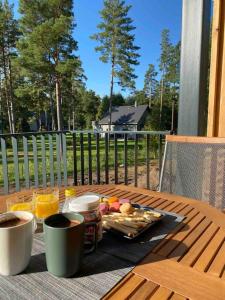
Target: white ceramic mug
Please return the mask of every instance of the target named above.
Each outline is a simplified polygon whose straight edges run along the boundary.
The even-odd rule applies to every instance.
[[[12,214],[19,218],[27,221],[26,223],[20,224],[16,226],[8,227],[0,227],[0,275],[15,275],[20,273],[25,270],[29,263],[31,255],[32,246],[33,238],[33,234],[36,229],[36,223],[34,215],[32,213],[23,211],[14,211],[16,212],[5,213],[0,216],[3,217],[9,215],[7,214],[13,215]]]

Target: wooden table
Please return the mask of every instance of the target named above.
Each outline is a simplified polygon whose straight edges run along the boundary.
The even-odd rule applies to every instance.
[[[186,217],[175,229],[148,254],[142,262],[138,265],[117,285],[103,298],[106,299],[135,299],[139,300],[146,299],[172,299],[225,300],[225,215],[207,204],[202,202],[178,196],[154,192],[126,186],[103,185],[101,186],[85,186],[77,187],[77,193],[81,194],[87,191],[99,192],[108,195],[112,195],[129,198],[134,202],[177,213]],[[5,200],[9,197],[15,197],[15,195],[24,195],[29,197],[33,191],[29,190],[0,198],[0,211],[5,211]],[[63,199],[63,188],[60,192],[61,201]]]

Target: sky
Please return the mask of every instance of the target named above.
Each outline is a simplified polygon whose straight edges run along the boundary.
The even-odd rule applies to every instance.
[[[129,15],[133,20],[136,28],[135,32],[135,44],[140,47],[139,53],[141,56],[139,60],[140,64],[135,69],[135,73],[138,77],[136,81],[136,89],[143,89],[144,75],[149,64],[152,63],[157,67],[160,54],[160,45],[161,31],[165,28],[169,28],[172,42],[176,43],[180,40],[181,32],[182,4],[182,0],[126,0],[126,3],[132,5]],[[77,25],[73,33],[74,37],[78,42],[78,55],[80,56],[87,80],[86,84],[87,88],[95,91],[98,95],[103,96],[109,94],[110,70],[110,66],[99,61],[99,54],[95,52],[96,42],[90,39],[91,35],[97,32],[97,25],[100,21],[99,12],[103,7],[103,0],[74,0],[74,7],[75,21]],[[15,12],[15,16],[18,17],[17,8],[18,10],[18,0],[14,1],[9,1],[14,4]],[[116,85],[115,92],[119,92],[120,88]],[[127,95],[130,91],[127,91],[123,94]]]

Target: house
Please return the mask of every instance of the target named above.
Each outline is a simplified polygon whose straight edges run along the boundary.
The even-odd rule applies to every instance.
[[[136,131],[140,130],[144,127],[146,118],[147,117],[149,113],[149,109],[148,105],[141,105],[137,106],[123,106],[113,107],[112,110],[112,120],[111,131]],[[98,129],[102,131],[108,131],[109,129],[109,113],[107,113],[98,123]]]

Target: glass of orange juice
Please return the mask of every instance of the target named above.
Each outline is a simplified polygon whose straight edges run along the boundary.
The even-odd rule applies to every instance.
[[[38,220],[42,220],[46,218],[51,215],[55,214],[59,212],[59,190],[57,189],[48,189],[47,191],[45,190],[39,190],[34,192],[33,195],[33,199],[35,206],[35,214]]]
[[[10,198],[6,200],[7,211],[26,211],[30,212],[34,214],[35,212],[35,206],[33,200],[31,196],[30,197],[24,196],[16,196],[11,198]]]

